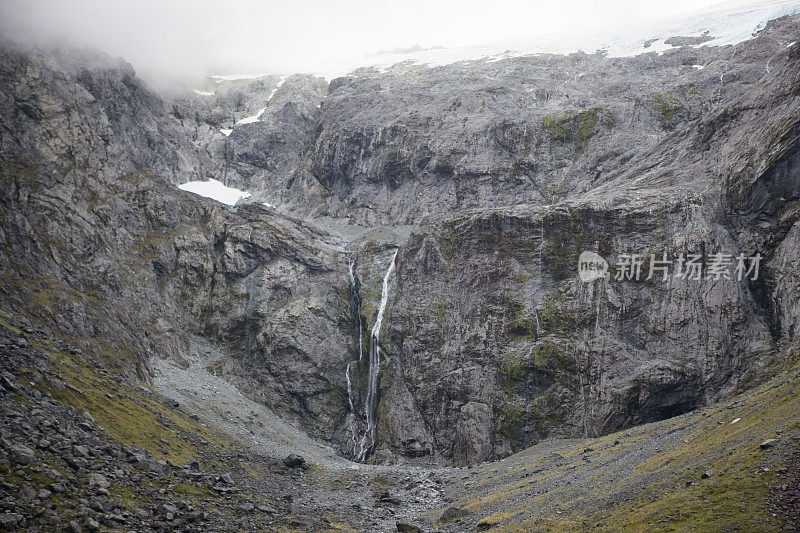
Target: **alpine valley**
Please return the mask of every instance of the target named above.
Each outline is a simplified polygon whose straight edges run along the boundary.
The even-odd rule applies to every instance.
[[[0,50],[0,529],[28,531],[780,531],[800,525],[800,3],[766,2],[694,21],[685,33],[646,35],[624,54],[613,47],[556,52],[500,51],[478,57],[451,57],[436,48],[387,65],[368,64],[330,78],[311,74],[206,77],[200,84],[150,84],[127,63],[97,50],[59,46],[22,47],[7,39]],[[706,276],[710,256],[749,258],[747,276]],[[589,250],[610,262],[609,275],[582,282],[578,257]],[[695,254],[707,258],[701,278],[675,275],[676,258]],[[639,280],[617,276],[622,257],[643,256]],[[652,275],[652,261],[669,257],[673,271]]]

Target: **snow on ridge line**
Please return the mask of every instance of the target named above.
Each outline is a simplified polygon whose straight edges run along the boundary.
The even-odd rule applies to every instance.
[[[244,74],[222,75],[211,75],[210,77],[215,80],[216,83],[222,83],[226,81],[235,81],[251,79],[257,79],[262,78],[267,76],[269,74],[263,73],[259,74]]]
[[[184,183],[178,186],[179,189],[218,201],[229,206],[235,205],[241,199],[250,197],[252,193],[229,187],[218,181],[213,179],[205,181],[193,181]]]
[[[578,33],[547,34],[454,48],[438,48],[409,53],[385,55],[335,61],[306,67],[298,72],[308,72],[330,80],[350,73],[359,68],[370,67],[385,71],[405,62],[434,67],[465,61],[484,60],[489,61],[538,54],[551,54],[568,55],[582,50],[589,53],[604,49],[610,57],[629,57],[652,52],[661,53],[674,47],[663,41],[674,36],[702,36],[706,31],[711,39],[696,47],[732,45],[748,40],[771,20],[800,13],[800,0],[734,0],[680,16],[658,21],[644,23],[632,28],[609,28],[594,34]],[[263,75],[214,75],[216,81],[257,78]]]
[[[483,57],[496,57],[502,54],[506,57],[516,57],[542,53],[550,53],[564,55],[582,50],[588,53],[603,49],[609,57],[630,57],[651,52],[661,53],[675,47],[664,42],[670,37],[682,36],[693,37],[707,35],[711,39],[694,46],[699,47],[733,45],[748,40],[765,27],[770,20],[800,13],[800,0],[774,0],[757,2],[730,2],[712,7],[706,10],[667,20],[645,24],[632,28],[625,28],[588,35],[562,33],[523,38],[487,44],[483,49],[488,53]],[[475,49],[470,59],[478,59]],[[444,64],[433,59],[431,65]]]

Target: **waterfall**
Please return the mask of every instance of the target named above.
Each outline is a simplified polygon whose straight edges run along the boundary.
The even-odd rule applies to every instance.
[[[358,286],[358,282],[355,271],[356,263],[354,253],[349,262],[349,278],[352,301],[355,303],[358,328],[358,348],[359,356],[357,361],[360,363],[363,358],[363,327],[361,315],[361,301]],[[350,410],[350,415],[354,415],[354,407],[350,371],[353,361],[349,361],[346,367],[346,378],[349,408]]]
[[[534,304],[534,318],[536,330],[536,338],[538,339],[542,337],[540,324],[538,316],[538,310],[536,306]]]
[[[348,398],[350,413],[351,415],[354,414],[354,405],[352,399],[352,385],[350,377],[350,369],[353,361],[347,363],[346,370],[346,378]]]
[[[346,427],[351,437],[352,445],[352,452],[354,456],[358,447],[358,440],[357,436],[358,430],[358,425],[355,413],[352,397],[352,387],[350,377],[350,370],[353,360],[346,365],[346,374],[348,397],[350,411],[347,416],[346,421]]]
[[[358,332],[358,336],[359,340],[358,347],[359,354],[358,361],[361,362],[363,358],[363,327],[361,313],[361,299],[359,293],[355,270],[355,257],[350,259],[349,270],[349,275],[351,292],[351,296],[356,303],[357,310]],[[351,403],[351,411],[352,409],[352,401]]]
[[[354,362],[360,363],[363,358],[363,326],[361,314],[361,301],[355,269],[356,268],[355,254],[350,258],[349,265],[349,281],[352,301],[355,303],[355,307],[358,329],[358,351],[359,355],[357,361],[349,361],[346,367],[346,377],[349,411],[347,419],[347,426],[351,434],[353,446],[353,454],[355,455],[358,444],[358,440],[356,436],[357,431],[357,427],[353,397],[352,383],[350,375],[351,367]]]
[[[540,283],[543,283],[543,268],[542,263],[543,249],[545,237],[544,224],[544,213],[541,216],[541,224],[540,241],[538,253],[538,261],[539,279]],[[538,315],[538,305],[534,302],[534,316],[536,328],[536,338],[539,339],[542,335],[540,323]]]
[[[398,251],[396,250],[384,277],[380,304],[375,322],[371,331],[370,342],[368,386],[365,404],[366,428],[365,432],[361,439],[360,448],[357,460],[363,461],[369,451],[375,443],[376,417],[376,405],[378,382],[378,376],[380,365],[380,353],[379,338],[385,309],[388,299],[390,277],[395,267],[395,262]]]

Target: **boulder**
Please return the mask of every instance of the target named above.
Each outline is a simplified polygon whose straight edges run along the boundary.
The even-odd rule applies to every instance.
[[[286,467],[294,469],[297,468],[307,468],[306,462],[304,458],[295,454],[291,454],[283,459],[283,463]]]

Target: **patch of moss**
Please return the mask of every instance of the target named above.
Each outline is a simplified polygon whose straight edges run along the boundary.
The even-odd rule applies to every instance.
[[[730,530],[753,531],[782,531],[779,521],[766,513],[766,501],[771,484],[775,481],[775,474],[765,473],[760,475],[744,477],[726,476],[718,477],[715,481],[701,482],[665,495],[655,501],[638,502],[620,506],[609,513],[602,513],[595,517],[598,530],[603,531],[637,532],[644,530],[656,532],[679,531],[723,531]]]
[[[583,250],[594,248],[595,242],[599,240],[600,252],[602,256],[605,242],[610,240],[613,230],[605,220],[594,220],[595,213],[588,210],[558,209],[545,214],[543,223],[544,233],[544,242],[542,248],[542,267],[558,281],[574,277],[577,272],[578,257]]]
[[[146,503],[146,499],[142,496],[131,486],[120,484],[113,484],[108,489],[109,493],[117,499],[126,510],[135,511],[140,508]]]
[[[556,113],[545,115],[543,118],[542,126],[549,131],[552,139],[558,141],[565,141],[570,138],[568,128],[569,121],[571,121],[574,117],[574,111],[566,110],[562,115],[554,114]]]
[[[513,517],[516,513],[509,511],[501,511],[485,517],[479,521],[477,525],[479,530],[493,528],[502,522],[507,520]]]
[[[524,305],[519,302],[513,301],[509,301],[509,309],[510,319],[509,330],[509,334],[515,337],[536,338],[536,322],[533,316],[526,312]]]
[[[166,244],[174,241],[182,232],[187,230],[182,227],[162,230],[152,230],[143,238],[131,246],[128,250],[129,254],[139,258],[143,261],[152,261],[157,259],[161,254],[161,248]],[[194,225],[191,229],[202,231],[203,228]]]
[[[60,278],[41,276],[18,279],[20,285],[25,287],[29,293],[28,301],[25,307],[30,311],[44,310],[49,311],[54,311],[58,310],[60,302],[85,302],[94,305],[101,305],[101,301],[96,291],[80,291],[68,286]]]
[[[74,345],[82,345],[87,347],[87,352],[91,353],[93,359],[101,363],[106,368],[113,371],[121,371],[127,369],[136,358],[129,344],[123,340],[115,340],[116,344],[100,338],[80,337],[71,337],[70,340]]]
[[[131,184],[135,186],[139,186],[145,179],[140,172],[131,172],[129,173],[125,173],[120,175],[118,179],[121,181]]]
[[[600,116],[603,111],[602,107],[593,107],[588,109],[579,111],[571,110],[566,110],[560,115],[554,113],[543,116],[542,127],[549,131],[552,139],[560,142],[573,141],[579,149],[584,147],[588,141],[594,134]]]
[[[566,300],[563,294],[556,289],[545,294],[540,305],[537,310],[540,327],[544,333],[553,333],[557,334],[571,329],[574,321],[566,308]]]
[[[505,401],[495,408],[499,415],[498,420],[498,431],[500,435],[509,440],[518,443],[523,439],[523,429],[525,425],[525,412],[511,401]]]
[[[13,315],[4,311],[0,310],[0,326],[11,332],[16,335],[21,335],[21,330],[10,323],[10,320],[13,320]]]
[[[568,365],[570,361],[562,347],[552,339],[548,338],[544,338],[537,342],[533,350],[533,359],[535,367],[542,370],[551,370],[555,368],[563,368]]]
[[[562,179],[557,181],[553,180],[549,180],[541,185],[539,191],[543,198],[549,203],[554,204],[560,200],[564,193],[565,180]]]
[[[76,356],[58,353],[51,353],[51,363],[59,376],[68,386],[62,390],[46,382],[42,387],[60,402],[91,414],[98,424],[124,445],[135,444],[149,450],[156,457],[177,464],[182,464],[199,456],[198,447],[205,443],[224,448],[229,446],[229,439],[221,433],[191,419],[181,411],[172,409],[162,403],[157,396],[143,393],[133,387],[111,381],[96,372],[84,361]]]
[[[683,106],[678,98],[670,92],[652,94],[659,122],[665,130],[671,130],[675,128],[675,117],[678,112],[683,109]]]
[[[500,360],[502,373],[512,380],[520,380],[525,377],[527,364],[527,357],[520,351],[513,351],[515,352],[503,354]]]
[[[204,485],[198,486],[185,483],[179,483],[174,486],[173,490],[176,494],[185,495],[190,495],[198,497],[207,497],[211,496],[211,493],[207,486]]]
[[[24,482],[23,477],[19,475],[14,471],[10,469],[9,465],[0,462],[0,480],[6,483],[17,486],[21,486]]]
[[[574,136],[576,144],[583,146],[593,134],[598,121],[601,108],[595,107],[578,113],[576,118],[575,131]]]

